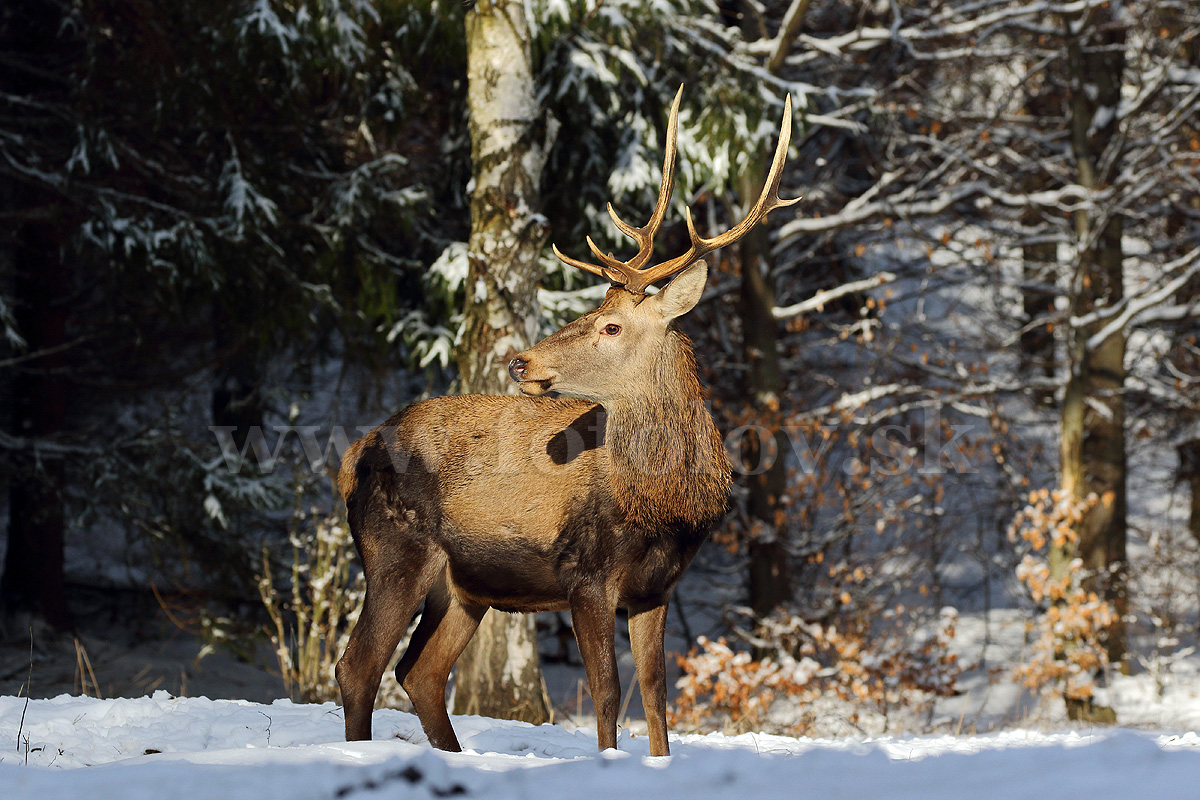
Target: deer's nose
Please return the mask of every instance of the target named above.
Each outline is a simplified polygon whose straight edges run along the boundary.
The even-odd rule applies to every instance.
[[[520,382],[525,380],[526,369],[528,365],[528,361],[520,358],[514,358],[509,362],[508,369],[511,378],[515,381]]]

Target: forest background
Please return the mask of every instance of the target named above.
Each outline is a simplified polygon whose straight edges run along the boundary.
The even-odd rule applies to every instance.
[[[0,386],[5,568],[0,586],[4,640],[25,652],[0,678],[69,652],[81,690],[88,690],[87,636],[109,636],[115,618],[148,638],[176,625],[252,663],[266,655],[295,699],[334,699],[331,666],[362,592],[330,478],[345,444],[408,402],[461,389],[459,369],[486,334],[470,323],[479,283],[469,256],[477,178],[467,77],[472,18],[503,12],[522,17],[534,108],[527,134],[545,159],[527,218],[535,274],[529,303],[544,334],[598,303],[602,291],[555,260],[548,243],[580,256],[585,235],[620,254],[626,247],[603,213],[609,199],[627,219],[649,213],[657,192],[667,107],[682,82],[678,182],[660,253],[684,250],[686,206],[703,232],[727,229],[755,197],[789,92],[797,112],[783,194],[805,201],[715,258],[703,303],[684,323],[739,474],[733,509],[681,587],[671,616],[679,666],[677,726],[819,732],[831,719],[858,729],[943,726],[936,699],[1001,685],[1057,704],[1073,719],[1112,720],[1108,688],[1116,674],[1193,675],[1200,585],[1200,14],[1193,2],[976,0],[943,2],[531,0],[527,2],[20,0],[0,9]],[[566,618],[543,616],[530,642],[554,668],[546,710],[583,714],[586,700],[563,675],[581,675]],[[1007,636],[1019,646],[989,657],[988,645]],[[1014,700],[998,719],[1029,712]]]

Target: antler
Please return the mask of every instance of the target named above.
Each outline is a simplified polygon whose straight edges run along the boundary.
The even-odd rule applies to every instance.
[[[552,245],[555,255],[565,263],[588,271],[627,287],[637,282],[640,268],[649,260],[653,249],[653,238],[665,215],[673,189],[675,162],[678,109],[682,94],[682,85],[673,100],[668,121],[664,163],[658,200],[648,223],[643,227],[635,228],[621,220],[611,203],[607,203],[607,210],[616,227],[639,244],[639,252],[625,263],[601,252],[589,235],[586,240],[591,251],[603,263],[603,267],[569,257],[559,251],[556,245]]]
[[[737,241],[775,208],[793,205],[802,198],[783,200],[778,197],[779,185],[790,140],[792,117],[790,95],[786,98],[779,142],[760,197],[742,221],[723,234],[707,239],[699,236],[695,229],[690,210],[686,210],[685,216],[691,242],[686,253],[654,266],[643,268],[653,252],[653,239],[663,219],[672,192],[674,177],[678,109],[682,92],[682,85],[674,98],[669,117],[662,179],[657,204],[646,226],[635,228],[620,219],[610,202],[607,206],[609,215],[618,229],[638,243],[639,251],[627,261],[620,261],[611,254],[604,254],[589,236],[586,240],[590,250],[602,262],[602,266],[567,257],[553,245],[554,254],[564,262],[605,278],[635,293],[644,294],[646,288],[656,281],[680,271],[708,253]]]

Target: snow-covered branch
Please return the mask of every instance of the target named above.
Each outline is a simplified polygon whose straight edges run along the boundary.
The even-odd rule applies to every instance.
[[[834,413],[843,413],[849,411],[855,411],[872,402],[881,398],[924,393],[926,388],[916,385],[896,382],[888,384],[873,386],[859,392],[845,394],[833,403],[805,411],[800,417],[808,419],[818,419]]]
[[[778,74],[784,64],[786,55],[798,33],[811,0],[792,0],[782,20],[777,36],[771,42],[771,54],[767,62],[767,70],[773,74]]]
[[[1200,246],[1175,261],[1163,266],[1162,271],[1167,274],[1182,269],[1179,274],[1153,291],[1130,298],[1125,298],[1113,306],[1097,309],[1087,314],[1071,318],[1072,327],[1078,328],[1103,323],[1102,327],[1088,338],[1086,345],[1089,350],[1096,350],[1109,338],[1139,319],[1147,319],[1151,310],[1167,302],[1194,276],[1200,273]],[[1160,319],[1169,319],[1175,316],[1167,316]]]
[[[813,311],[821,311],[827,303],[851,293],[865,291],[896,280],[896,275],[889,272],[880,272],[870,278],[850,282],[834,288],[820,291],[807,300],[791,305],[783,307],[775,307],[772,311],[773,317],[777,320],[786,320]]]
[[[894,198],[864,203],[851,203],[839,213],[820,217],[802,217],[795,219],[781,227],[776,251],[783,249],[793,237],[803,234],[823,232],[844,228],[884,214],[899,216],[920,216],[940,213],[955,204],[983,193],[986,187],[980,183],[968,183],[944,192],[934,197],[905,203]],[[885,176],[869,193],[877,192],[880,187],[890,176]]]

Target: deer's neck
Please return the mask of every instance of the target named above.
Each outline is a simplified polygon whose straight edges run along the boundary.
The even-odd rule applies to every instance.
[[[605,438],[610,460],[610,484],[631,523],[648,530],[682,526],[707,529],[725,513],[730,485],[730,468],[722,440],[705,403],[705,395],[699,383],[690,341],[682,334],[673,330],[653,367],[651,380],[644,391],[605,405],[607,418]]]

